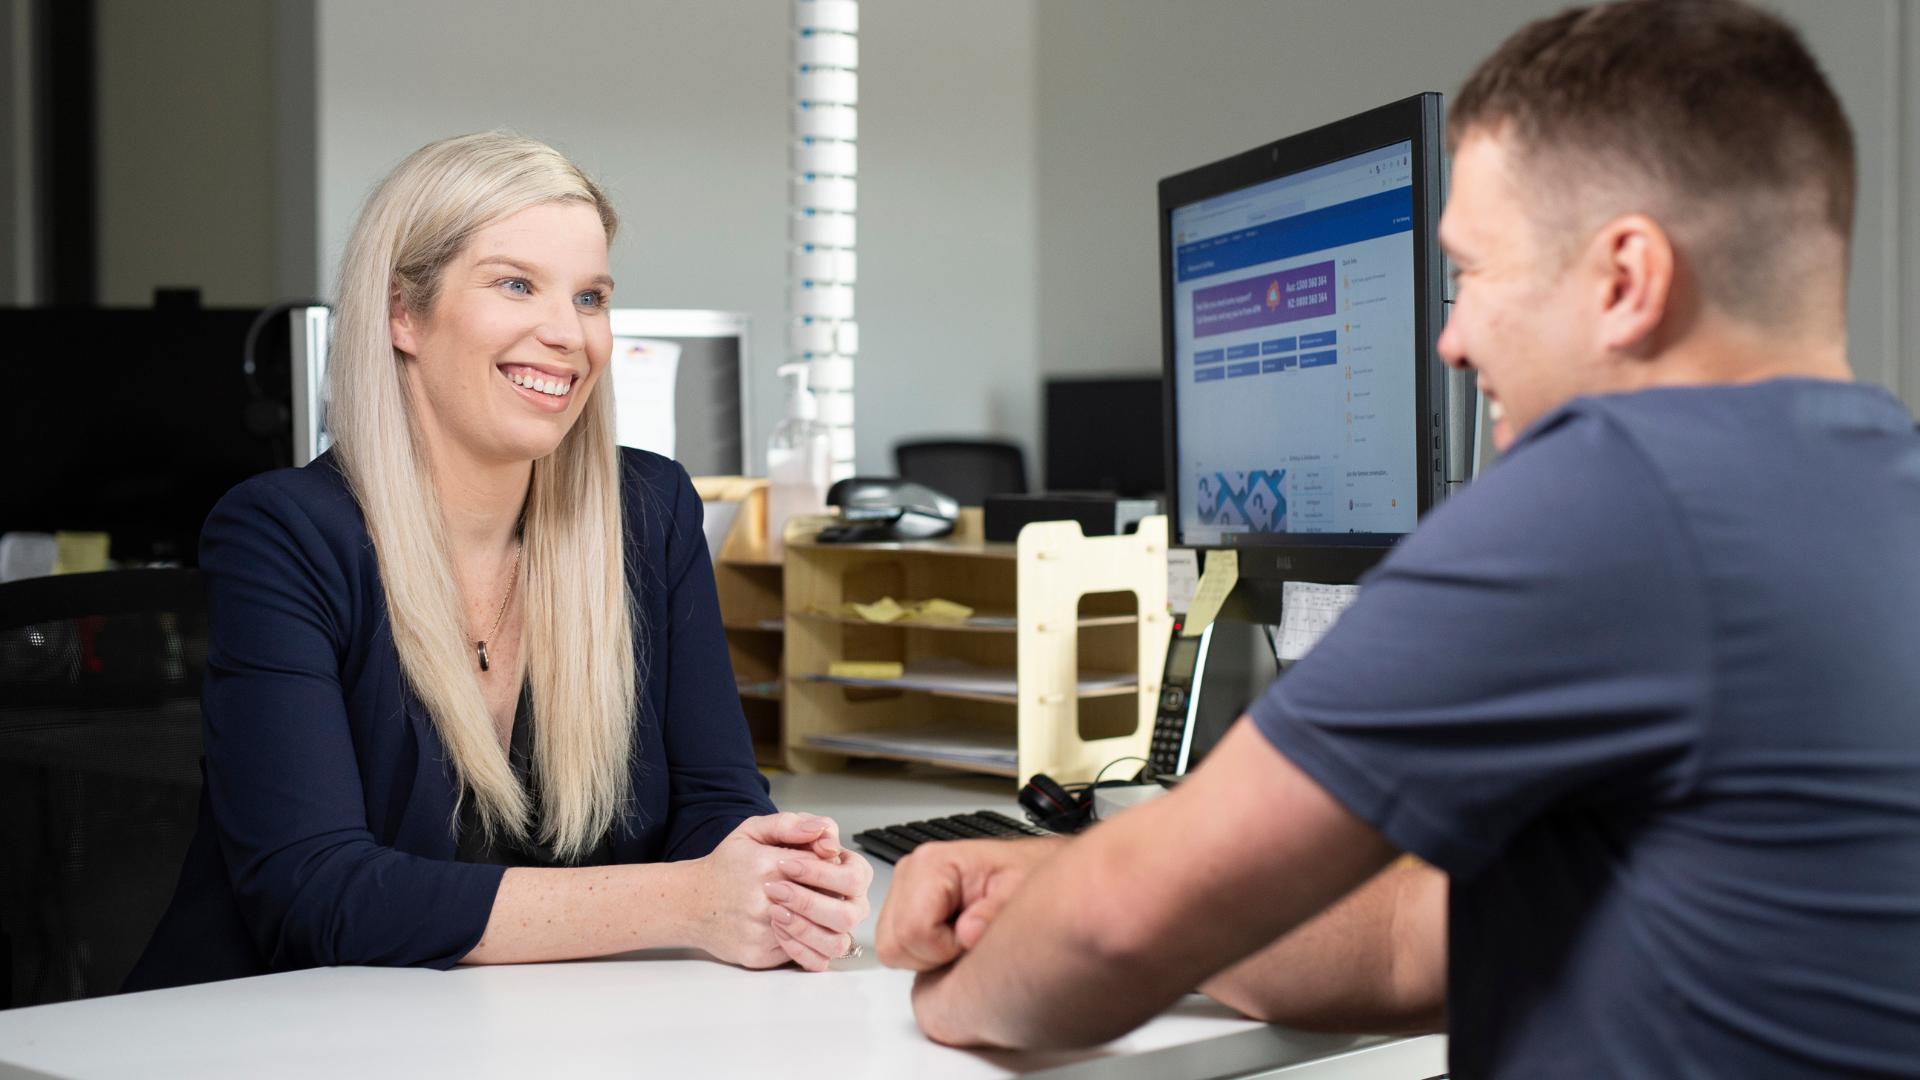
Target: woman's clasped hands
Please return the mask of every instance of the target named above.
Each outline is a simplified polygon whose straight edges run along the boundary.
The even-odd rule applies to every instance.
[[[825,971],[831,961],[854,954],[853,929],[869,915],[867,892],[874,872],[864,858],[842,847],[837,824],[827,817],[788,812],[746,819],[707,856],[694,862],[696,882],[689,896],[696,943],[721,960],[752,968],[767,968],[791,961],[809,971]]]

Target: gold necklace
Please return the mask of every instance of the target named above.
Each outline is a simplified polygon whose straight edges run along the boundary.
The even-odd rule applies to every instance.
[[[486,639],[479,640],[474,642],[481,672],[490,671],[490,659],[487,646],[488,640],[492,638],[498,630],[517,583],[518,571],[523,544],[516,537],[516,551],[508,587]]]

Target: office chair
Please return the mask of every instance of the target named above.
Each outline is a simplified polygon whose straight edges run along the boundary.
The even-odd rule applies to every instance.
[[[206,649],[206,615],[202,579],[196,570],[164,569],[51,576],[0,584],[0,959],[8,975],[0,985],[0,1007],[40,1004],[117,992],[166,909],[196,825],[201,747],[200,696]]]
[[[988,495],[1023,494],[1028,491],[1023,451],[1019,444],[1006,440],[986,439],[956,440],[915,440],[896,443],[894,449],[895,469],[902,478],[925,485],[954,498],[963,506],[980,507]]]

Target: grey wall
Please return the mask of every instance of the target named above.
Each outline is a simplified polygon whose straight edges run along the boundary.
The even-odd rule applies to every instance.
[[[1155,185],[1158,179],[1363,108],[1429,89],[1450,93],[1493,46],[1522,23],[1567,6],[1559,0],[1481,0],[1475,3],[1407,4],[1393,0],[1345,0],[1340,4],[1257,0],[1044,0],[1037,9],[1039,350],[1045,373],[1156,369],[1160,363]],[[1920,175],[1920,121],[1913,101],[1920,78],[1920,49],[1912,0],[1785,0],[1772,5],[1798,24],[1835,85],[1856,129],[1862,166],[1849,313],[1850,351],[1859,375],[1903,392],[1910,407],[1920,408],[1920,324],[1904,313],[1919,282],[1920,223],[1909,194]]]
[[[27,47],[29,5],[26,0],[0,0],[0,117],[5,121],[0,126],[0,304],[22,304],[30,302],[31,259],[29,255],[31,210],[27,207],[31,197],[29,145],[32,132],[29,92],[31,55]]]
[[[280,299],[318,298],[322,296],[318,254],[319,216],[318,192],[316,0],[274,0],[270,43],[272,66],[274,221],[273,248],[275,291]]]
[[[773,370],[784,357],[790,13],[787,3],[588,0],[537,7],[497,0],[320,0],[317,11],[319,274],[330,283],[357,207],[375,182],[408,152],[437,137],[487,128],[507,127],[554,143],[607,185],[625,220],[612,257],[617,306],[722,309],[749,312],[756,324],[756,444],[763,447],[782,400]],[[996,432],[1035,439],[1033,20],[1028,0],[982,0],[960,5],[923,1],[862,4],[861,55],[857,451],[861,471],[891,471],[888,449],[898,437],[931,431]]]
[[[99,300],[106,305],[146,305],[156,286],[199,286],[208,305],[262,305],[275,298],[275,145],[273,6],[250,0],[197,0],[189,4],[156,4],[141,0],[98,0]]]

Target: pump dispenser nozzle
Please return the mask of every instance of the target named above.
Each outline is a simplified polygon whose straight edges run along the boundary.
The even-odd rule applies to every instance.
[[[786,383],[786,417],[791,418],[811,420],[816,419],[818,410],[817,402],[809,385],[811,372],[808,364],[801,362],[791,362],[783,365],[776,370],[778,374]]]
[[[808,362],[789,362],[776,370],[786,385],[785,418],[775,427],[769,442],[767,458],[769,479],[767,548],[770,556],[778,558],[783,554],[783,537],[786,520],[797,514],[825,514],[825,494],[830,482],[832,449],[828,428],[817,420],[818,404],[808,382],[812,372]]]

